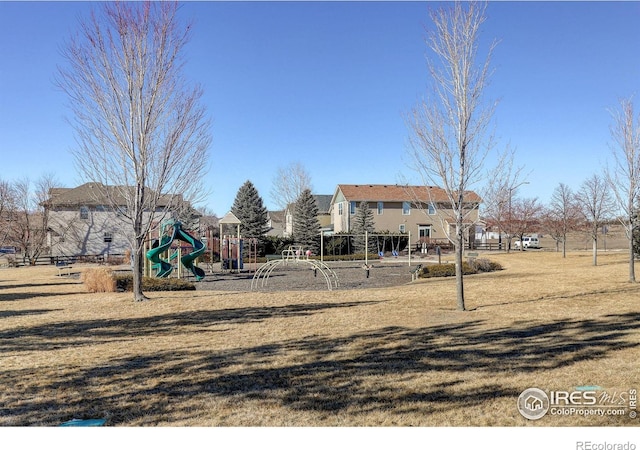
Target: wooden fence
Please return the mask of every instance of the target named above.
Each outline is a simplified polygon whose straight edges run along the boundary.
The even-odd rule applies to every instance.
[[[31,264],[30,259],[19,255],[13,255],[11,266],[17,267],[33,265],[39,266],[46,265],[53,265],[57,266],[81,263],[110,264],[123,264],[128,262],[124,260],[125,254],[115,254],[105,255],[101,254],[99,255],[89,255],[57,256],[44,255],[35,259],[35,264]]]

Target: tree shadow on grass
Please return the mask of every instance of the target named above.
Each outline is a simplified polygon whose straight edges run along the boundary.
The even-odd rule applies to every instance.
[[[0,302],[6,302],[26,300],[30,300],[36,298],[64,296],[84,295],[76,291],[77,292],[29,292],[7,293],[0,293]]]
[[[34,288],[40,290],[42,287],[49,286],[77,285],[81,283],[77,280],[71,280],[65,277],[61,278],[59,282],[41,283],[32,283],[10,284],[4,285],[0,284],[0,290],[10,289]],[[1,283],[9,282],[9,280],[3,280]]]
[[[474,311],[509,305],[519,304],[534,303],[542,301],[557,300],[583,299],[588,297],[606,294],[610,295],[627,293],[633,295],[637,294],[638,289],[637,285],[630,284],[630,285],[619,288],[611,289],[596,289],[575,293],[565,294],[561,293],[557,294],[548,294],[520,300],[513,300],[494,303],[488,303],[474,307],[469,309],[469,311]]]
[[[30,309],[32,310],[27,310],[5,311],[0,311],[0,319],[4,318],[20,316],[45,314],[51,312],[60,311],[60,309]]]
[[[516,399],[520,392],[500,383],[500,376],[566,367],[582,361],[605,359],[616,351],[638,347],[637,334],[640,330],[640,313],[609,315],[597,320],[562,320],[551,322],[521,322],[505,328],[492,328],[482,320],[418,328],[388,327],[338,338],[317,335],[247,347],[208,351],[164,351],[153,354],[112,360],[108,364],[87,369],[66,368],[44,380],[35,378],[43,375],[26,371],[5,371],[0,374],[0,384],[12,387],[4,399],[20,399],[19,406],[0,409],[0,423],[23,425],[61,422],[72,417],[108,417],[110,425],[149,424],[202,418],[207,412],[194,407],[194,398],[198,405],[221,401],[232,402],[235,408],[242,408],[243,402],[274,403],[285,410],[310,412],[318,417],[340,413],[356,417],[379,411],[400,426],[408,420],[427,421],[430,415],[442,411],[463,413],[467,408],[501,398]],[[469,373],[485,374],[484,381],[469,381]],[[38,396],[28,389],[30,382],[40,385]],[[17,379],[25,383],[17,388],[11,381]]]
[[[303,303],[280,306],[250,307],[191,311],[138,318],[124,319],[73,320],[27,327],[22,326],[0,331],[0,352],[23,351],[43,351],[66,347],[97,345],[116,339],[167,336],[175,335],[177,333],[205,331],[222,324],[240,324],[265,321],[269,319],[307,316],[327,310],[345,308],[360,307],[381,302],[377,301],[360,301],[335,303],[326,302],[320,303]]]

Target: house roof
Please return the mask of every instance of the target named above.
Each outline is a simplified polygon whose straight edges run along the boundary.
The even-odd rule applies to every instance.
[[[360,185],[338,184],[336,191],[336,195],[340,190],[347,201],[383,201],[392,202],[411,201],[413,202],[418,201],[426,203],[431,202],[447,202],[448,198],[444,189],[433,186],[390,185],[376,185],[366,184]],[[480,196],[472,191],[467,191],[465,196],[467,201],[472,203],[481,202]]]
[[[319,214],[328,213],[331,211],[331,203],[333,196],[331,195],[313,195],[314,199],[315,198],[318,209]]]
[[[277,211],[268,211],[268,215],[272,222],[279,223],[283,223],[285,220],[285,211],[279,210]]]
[[[133,187],[119,186],[105,186],[98,183],[89,182],[74,188],[51,188],[49,192],[50,197],[48,202],[53,206],[93,206],[110,204],[105,195],[105,188],[116,202],[115,203],[121,206],[126,206],[126,202],[121,192],[127,189],[133,189]],[[168,194],[164,194],[160,197],[157,207],[164,207],[171,204],[172,196]],[[184,202],[182,196],[178,194],[177,204]]]
[[[331,210],[331,206],[333,198],[333,195],[327,194],[314,194],[311,196],[315,199],[319,214],[330,214]],[[287,205],[287,210],[283,212],[292,211],[295,206],[295,202]]]

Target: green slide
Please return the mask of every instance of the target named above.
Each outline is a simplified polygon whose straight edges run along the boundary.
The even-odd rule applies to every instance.
[[[160,241],[155,241],[153,248],[147,252],[146,256],[153,264],[153,269],[157,270],[156,277],[167,277],[172,273],[173,267],[170,263],[160,258],[161,254],[169,250],[176,235],[176,230],[174,226],[174,231],[172,236],[164,235]]]
[[[173,228],[173,232],[171,236],[167,235],[163,236],[161,240],[156,242],[153,248],[147,252],[146,256],[153,264],[153,268],[157,270],[156,277],[167,277],[172,272],[173,268],[172,264],[160,258],[160,255],[170,249],[173,242],[176,239],[186,242],[193,247],[193,251],[180,259],[184,267],[192,271],[197,281],[203,280],[205,274],[204,270],[194,265],[194,260],[206,250],[205,245],[199,240],[188,234],[186,231],[182,230],[180,222],[176,222]]]
[[[193,237],[183,230],[181,228],[179,222],[175,227],[177,230],[177,238],[188,243],[193,247],[193,251],[186,255],[182,256],[181,261],[184,267],[192,271],[197,281],[199,281],[204,278],[205,274],[204,270],[194,265],[193,262],[197,257],[204,253],[206,249],[204,244],[199,240]]]

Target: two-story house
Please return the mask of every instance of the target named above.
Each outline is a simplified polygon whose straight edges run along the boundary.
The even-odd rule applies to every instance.
[[[106,255],[115,254],[124,254],[131,246],[129,237],[132,233],[131,224],[123,219],[126,212],[126,203],[123,198],[113,207],[111,202],[102,196],[103,189],[94,183],[87,183],[74,188],[54,188],[50,190],[46,206],[49,214],[48,245],[52,256]],[[179,216],[187,229],[197,228],[200,216],[188,202],[162,195],[155,211],[158,215],[153,221],[159,221],[166,206],[178,204]],[[144,220],[151,220],[151,211],[144,213]],[[118,198],[116,188],[112,188],[112,198]],[[157,237],[157,231],[150,238]]]
[[[331,212],[334,232],[350,233],[352,221],[361,202],[368,202],[369,208],[373,211],[375,230],[380,232],[411,233],[412,242],[428,242],[432,240],[443,240],[455,234],[455,221],[451,207],[444,189],[432,186],[380,185],[362,185],[340,184],[336,189],[331,202]],[[468,239],[472,242],[475,236],[473,224],[477,223],[479,218],[478,210],[481,199],[476,193],[470,191],[465,194],[465,198],[468,203],[465,221],[469,226]]]

